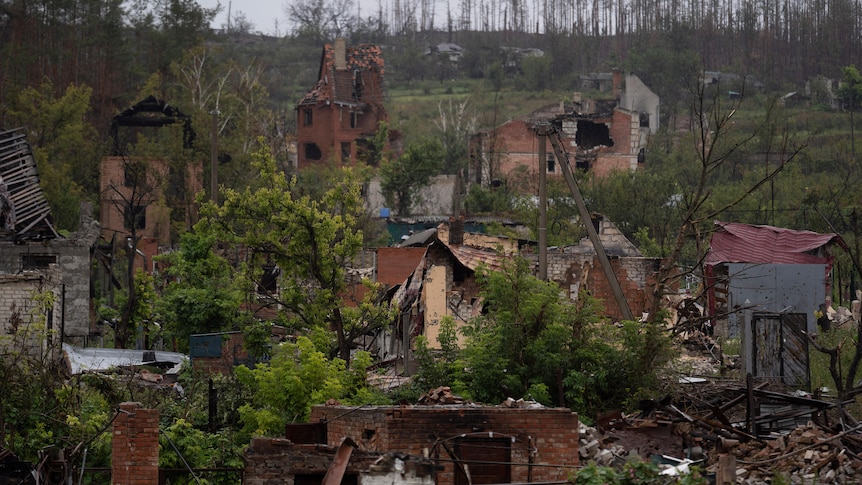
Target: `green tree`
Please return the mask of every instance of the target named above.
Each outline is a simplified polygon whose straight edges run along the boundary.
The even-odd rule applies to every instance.
[[[241,308],[244,292],[234,277],[234,270],[226,259],[213,250],[217,243],[213,237],[190,232],[182,235],[179,250],[157,257],[157,262],[166,268],[158,274],[163,280],[160,296],[155,303],[157,317],[162,326],[164,336],[178,343],[178,351],[188,350],[188,339],[191,334],[225,331],[238,327],[244,320]]]
[[[427,139],[417,143],[411,144],[400,157],[382,165],[380,170],[381,188],[387,204],[394,208],[399,216],[408,216],[417,201],[418,191],[427,184],[432,176],[438,174],[443,165],[445,154],[443,146],[439,140],[433,139]]]
[[[308,337],[301,336],[293,343],[284,343],[274,349],[271,363],[258,365],[253,370],[241,365],[236,370],[239,382],[252,390],[253,400],[239,409],[245,432],[251,435],[277,436],[283,434],[285,423],[307,422],[312,405],[324,403],[329,399],[337,399],[346,404],[362,404],[379,401],[383,398],[366,387],[365,369],[371,365],[370,354],[361,351],[355,356],[356,364],[348,369],[343,359],[328,359],[324,353],[319,351]]]
[[[839,95],[844,101],[845,107],[850,113],[851,144],[852,148],[851,154],[855,159],[855,139],[854,112],[858,109],[860,101],[862,101],[862,75],[854,65],[849,65],[842,68],[842,83],[839,89]]]
[[[587,415],[593,415],[610,408],[620,406],[654,386],[658,369],[667,361],[669,341],[665,336],[649,334],[648,328],[636,322],[625,322],[620,327],[608,325],[597,317],[600,311],[596,300],[583,293],[572,303],[554,283],[542,281],[532,275],[529,263],[522,259],[508,261],[500,271],[479,271],[479,280],[487,314],[470,321],[464,331],[468,340],[461,357],[463,364],[445,367],[451,369],[450,381],[462,382],[473,398],[482,402],[497,403],[508,397],[534,399],[547,405],[567,406]],[[655,352],[649,366],[644,367],[646,348]],[[645,345],[649,339],[655,339],[652,345]]]
[[[336,334],[337,354],[348,363],[350,356],[350,342],[345,332],[346,324],[342,307],[342,298],[348,287],[347,268],[362,247],[363,234],[357,225],[363,210],[360,187],[352,171],[344,169],[342,178],[318,200],[294,194],[296,178],[289,178],[275,167],[275,161],[265,147],[253,155],[253,166],[260,171],[260,186],[241,191],[225,188],[220,193],[221,205],[206,203],[201,210],[202,218],[196,228],[204,235],[213,237],[230,249],[241,248],[247,255],[241,273],[249,285],[257,281],[265,264],[276,264],[281,271],[278,291],[267,294],[288,311],[286,317],[295,326],[308,329],[329,328]]]
[[[40,177],[40,184],[50,207],[57,229],[75,231],[79,221],[80,203],[98,192],[98,163],[100,152],[96,132],[88,122],[92,89],[85,86],[70,85],[60,97],[55,97],[53,84],[46,83],[36,87],[27,87],[19,93],[8,114],[9,122],[16,126],[26,126],[28,141],[32,147]]]

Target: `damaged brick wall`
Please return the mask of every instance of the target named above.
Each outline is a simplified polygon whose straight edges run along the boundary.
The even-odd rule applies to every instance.
[[[287,485],[307,484],[320,481],[333,463],[336,448],[330,448],[323,445],[297,445],[286,439],[254,438],[244,453],[245,466],[242,480],[244,485],[265,485],[277,483]],[[345,478],[341,483],[354,483],[361,485],[433,485],[435,473],[431,462],[414,456],[400,456],[396,458],[378,453],[361,450],[353,450],[345,470]]]
[[[112,472],[111,481],[112,485],[158,485],[159,481],[158,459],[159,455],[159,411],[155,409],[144,409],[140,403],[126,402],[120,404],[120,411],[113,424],[112,453]]]
[[[420,455],[426,453],[442,467],[437,476],[437,485],[454,485],[456,469],[450,452],[457,454],[459,444],[466,440],[482,440],[504,438],[503,443],[509,443],[508,473],[511,483],[519,483],[564,480],[578,463],[578,416],[567,409],[541,408],[537,409],[498,407],[454,406],[394,406],[355,410],[342,406],[314,406],[311,415],[311,422],[339,417],[327,423],[329,445],[335,445],[345,437],[353,439],[362,450],[402,452]]]

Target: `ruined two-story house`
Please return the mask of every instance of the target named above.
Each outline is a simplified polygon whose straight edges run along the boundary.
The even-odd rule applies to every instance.
[[[175,243],[175,232],[180,228],[190,229],[197,218],[197,208],[194,202],[195,194],[203,189],[203,160],[198,160],[188,163],[159,156],[157,150],[151,155],[141,148],[136,154],[132,147],[146,139],[156,144],[180,143],[185,150],[190,148],[194,138],[190,118],[165,101],[150,96],[114,116],[110,130],[112,153],[102,159],[100,169],[100,219],[103,239],[112,243],[126,245],[133,233],[138,240],[134,248],[139,256],[136,266],[152,272],[153,256],[158,255],[158,246],[167,246]],[[175,141],[172,137],[182,138]]]
[[[384,61],[379,46],[367,44],[348,47],[344,39],[337,39],[334,46],[326,44],[323,49],[317,83],[296,106],[297,118],[298,169],[302,169],[314,164],[333,160],[350,165],[360,160],[376,166],[377,155],[372,141],[379,128],[379,123],[389,120],[384,105],[385,90],[384,79]]]
[[[554,125],[570,162],[579,169],[590,172],[600,177],[621,170],[637,170],[645,161],[645,150],[649,135],[658,131],[660,100],[636,75],[615,71],[610,77],[613,87],[610,97],[596,99],[584,97],[576,92],[571,102],[547,106],[524,116],[472,135],[470,141],[469,182],[494,186],[506,183],[510,189],[521,192],[534,192],[537,185],[539,148],[536,126],[541,123],[550,123]],[[562,173],[553,151],[547,147],[544,164],[550,177],[560,177]]]

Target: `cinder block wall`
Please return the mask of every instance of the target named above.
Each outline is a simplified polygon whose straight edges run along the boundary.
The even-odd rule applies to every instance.
[[[453,449],[458,437],[502,437],[511,439],[511,482],[518,483],[565,480],[578,464],[578,415],[567,409],[553,408],[534,409],[468,406],[424,406],[378,407],[371,409],[359,409],[344,415],[352,408],[341,406],[315,406],[312,410],[311,421],[334,419],[327,426],[329,445],[336,445],[345,437],[350,437],[364,450],[399,452],[421,455],[428,453],[442,468],[437,475],[437,485],[454,485],[455,468],[446,446]]]
[[[158,463],[159,455],[159,411],[155,409],[143,409],[140,403],[127,402],[120,404],[120,413],[114,421],[113,426],[112,453],[112,473],[111,484],[116,485],[158,485],[159,479]]]

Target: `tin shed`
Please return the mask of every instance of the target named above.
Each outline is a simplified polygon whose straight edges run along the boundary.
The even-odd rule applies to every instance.
[[[720,334],[741,339],[741,358],[746,371],[757,377],[779,379],[786,384],[808,387],[808,342],[805,334],[816,331],[815,311],[819,310],[830,290],[833,259],[826,246],[840,241],[838,234],[824,234],[767,226],[758,226],[736,223],[716,222],[705,264],[708,313]]]

